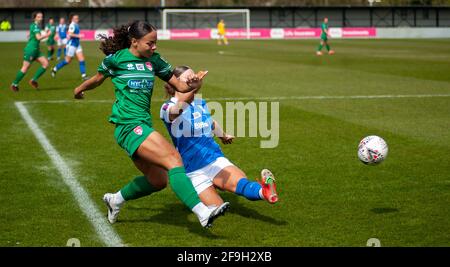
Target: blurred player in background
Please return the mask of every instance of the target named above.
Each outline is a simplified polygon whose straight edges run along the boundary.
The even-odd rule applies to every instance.
[[[56,41],[55,40],[56,30],[56,26],[52,17],[50,17],[48,21],[48,23],[45,28],[45,31],[49,31],[50,33],[46,42],[48,48],[47,57],[48,60],[52,60],[55,48]]]
[[[155,27],[144,21],[135,21],[128,25],[124,25],[115,29],[113,37],[102,36],[103,40],[100,48],[106,56],[98,68],[96,75],[83,83],[73,91],[76,98],[82,98],[84,90],[91,90],[102,84],[105,79],[110,77],[115,87],[115,101],[109,121],[115,125],[115,138],[118,144],[126,151],[133,162],[143,175],[137,176],[116,193],[108,193],[104,195],[103,199],[108,209],[108,220],[112,223],[116,222],[121,206],[127,201],[150,195],[165,188],[168,182],[179,199],[196,214],[203,227],[210,227],[214,219],[223,214],[228,207],[229,203],[209,207],[201,202],[190,180],[186,175],[181,157],[174,147],[160,134],[154,130],[150,111],[151,99],[155,80],[157,76],[178,90],[185,92],[200,88],[203,76],[191,75],[184,83],[177,79],[173,74],[171,65],[156,51],[157,31]]]
[[[65,57],[66,53],[67,36],[67,26],[64,18],[60,18],[59,20],[59,24],[56,29],[57,35],[58,50],[57,51],[57,59],[59,62],[61,55],[62,51],[63,53],[63,57]]]
[[[329,18],[325,17],[323,22],[321,25],[321,40],[316,53],[318,55],[322,55],[322,53],[321,51],[324,45],[325,45],[327,50],[330,55],[334,54],[334,51],[329,49],[331,48],[330,47],[328,43],[328,37],[330,37],[328,23],[328,19]]]
[[[187,175],[191,180],[193,185],[201,200],[206,205],[220,205],[224,202],[216,190],[217,188],[241,195],[249,200],[265,200],[272,204],[278,201],[274,176],[268,169],[261,170],[261,182],[247,180],[246,174],[225,157],[220,147],[214,140],[215,135],[225,144],[231,144],[234,137],[225,133],[217,122],[213,120],[204,99],[194,99],[194,95],[200,89],[186,93],[177,92],[170,84],[165,84],[166,93],[172,97],[161,106],[160,117],[165,124],[174,144],[181,156],[186,169]],[[195,72],[187,66],[179,66],[174,69],[173,74],[183,82]]]
[[[31,65],[33,61],[37,60],[41,65],[29,83],[33,88],[37,89],[38,85],[37,81],[41,75],[45,72],[48,65],[48,61],[46,57],[41,53],[40,48],[40,40],[47,38],[51,33],[48,31],[42,35],[40,25],[42,23],[43,17],[43,12],[33,12],[32,17],[34,21],[30,26],[30,30],[29,34],[28,41],[24,49],[23,64],[21,68],[16,75],[15,79],[12,83],[10,87],[11,90],[17,92],[19,89],[18,85],[25,75]]]
[[[89,79],[86,74],[85,60],[80,41],[81,36],[80,31],[79,24],[78,26],[79,21],[79,17],[77,14],[73,14],[70,19],[71,23],[69,26],[68,33],[69,39],[67,43],[67,47],[65,59],[59,62],[52,70],[52,77],[56,77],[56,72],[71,62],[72,58],[76,55],[79,62],[79,67],[82,79],[85,80]]]
[[[223,19],[221,19],[217,25],[218,35],[218,45],[221,45],[223,39],[224,44],[227,45],[229,44],[227,39],[226,36],[226,30],[225,26],[226,26]]]
[[[3,20],[0,25],[0,30],[3,31],[7,31],[11,30],[11,23],[7,20]]]

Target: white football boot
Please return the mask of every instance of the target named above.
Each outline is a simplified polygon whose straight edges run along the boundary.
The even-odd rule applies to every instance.
[[[214,220],[218,217],[222,215],[229,209],[230,205],[230,203],[229,202],[225,202],[218,207],[214,205],[215,206],[208,206],[208,208],[210,211],[209,215],[204,217],[203,218],[199,217],[200,222],[203,228],[209,228],[211,227]]]
[[[108,209],[108,219],[111,224],[115,223],[119,214],[121,205],[118,205],[116,201],[115,200],[115,195],[111,193],[107,193],[103,196],[103,200],[106,205]]]

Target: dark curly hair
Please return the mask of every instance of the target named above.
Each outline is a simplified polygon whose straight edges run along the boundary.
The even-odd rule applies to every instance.
[[[132,38],[139,39],[151,32],[156,31],[157,28],[145,21],[136,20],[127,25],[123,25],[117,28],[113,28],[113,36],[101,35],[97,35],[102,41],[100,45],[100,50],[106,55],[114,54],[119,50],[130,47]]]

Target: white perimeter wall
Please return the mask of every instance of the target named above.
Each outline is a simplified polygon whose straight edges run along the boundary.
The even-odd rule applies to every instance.
[[[0,32],[0,42],[12,42],[27,41],[27,35],[29,31],[8,31],[6,32]]]
[[[389,39],[402,38],[450,38],[450,27],[442,28],[406,28],[377,28],[376,38],[385,38]],[[27,41],[27,37],[28,31],[10,31],[8,32],[0,32],[0,42],[20,42]]]
[[[450,38],[450,28],[404,28],[377,28],[377,38]]]

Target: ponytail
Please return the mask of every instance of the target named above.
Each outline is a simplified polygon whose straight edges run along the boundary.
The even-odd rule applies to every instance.
[[[151,32],[156,31],[156,28],[152,25],[144,21],[139,21],[137,20],[127,25],[123,25],[113,30],[114,36],[110,37],[103,35],[97,35],[102,41],[100,46],[100,50],[102,50],[105,55],[113,54],[122,49],[129,48],[131,44],[131,38],[139,39]]]
[[[102,34],[97,36],[102,40],[100,46],[100,50],[106,55],[114,54],[115,53],[119,50],[130,47],[131,43],[131,40],[129,39],[128,32],[128,25],[123,25],[118,28],[113,29],[113,36],[108,36]]]

